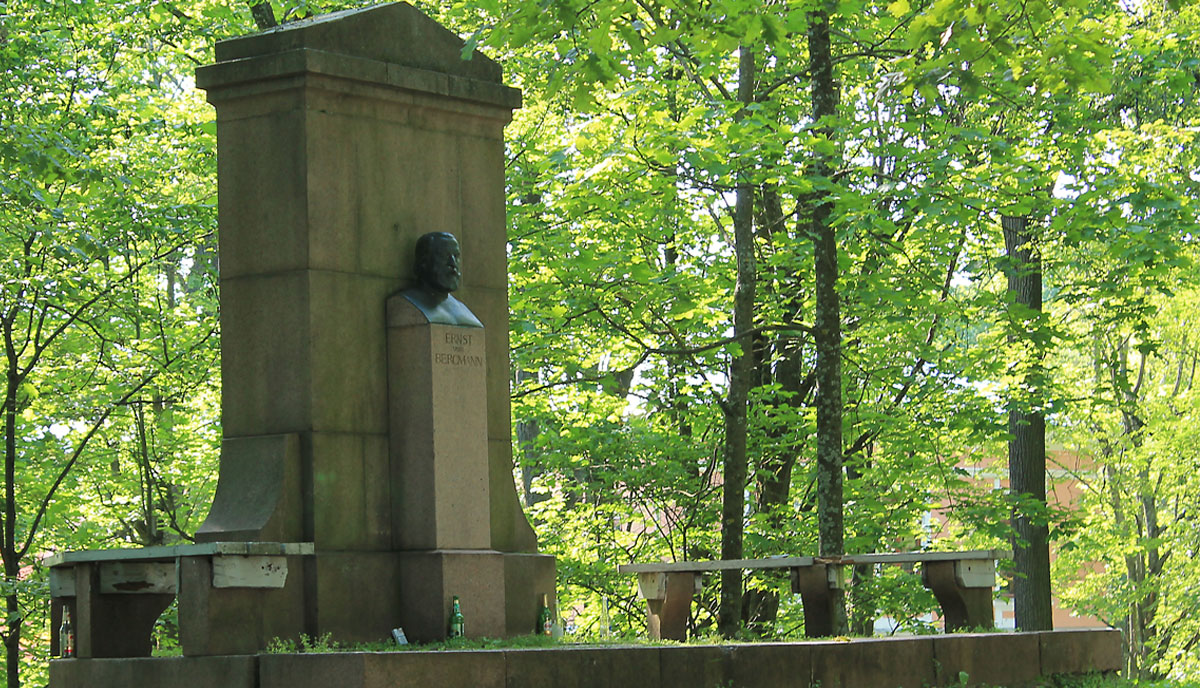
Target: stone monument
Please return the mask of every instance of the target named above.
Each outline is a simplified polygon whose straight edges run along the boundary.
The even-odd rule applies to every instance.
[[[197,70],[197,83],[217,110],[223,417],[220,475],[214,502],[192,545],[114,551],[70,552],[49,558],[53,628],[68,614],[75,622],[78,659],[148,656],[155,621],[172,600],[178,601],[180,643],[186,657],[246,656],[264,649],[273,638],[329,635],[341,642],[383,640],[398,626],[415,642],[446,637],[451,597],[459,596],[469,636],[529,634],[536,629],[540,601],[555,598],[554,559],[537,553],[535,537],[516,498],[511,455],[503,131],[521,95],[502,83],[500,67],[477,52],[463,57],[464,42],[404,2],[325,15],[217,44],[216,63]]]
[[[313,542],[315,553],[303,568],[304,631],[352,641],[384,638],[398,624],[416,641],[444,637],[450,596],[460,596],[470,635],[502,636],[533,631],[542,594],[554,596],[554,558],[536,554],[536,539],[519,505],[513,481],[510,425],[503,129],[520,103],[520,92],[502,85],[500,67],[477,52],[463,60],[463,41],[404,2],[328,15],[217,43],[215,64],[198,69],[197,82],[217,111],[224,440],[217,497],[196,539],[202,542],[235,541]],[[437,251],[454,242],[453,299],[472,322],[427,316],[411,297],[429,283],[418,284],[411,259],[419,237],[434,231]],[[458,274],[459,251],[457,237],[469,269]]]

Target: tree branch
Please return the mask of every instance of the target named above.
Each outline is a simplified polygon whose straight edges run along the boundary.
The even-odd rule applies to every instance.
[[[86,433],[77,443],[70,457],[41,501],[35,516],[29,528],[24,544],[17,552],[17,559],[23,558],[34,541],[40,524],[57,490],[78,461],[90,440],[101,428],[114,411],[125,404],[173,364],[199,348],[216,332],[216,328],[212,328],[191,347],[173,359],[164,362],[162,366],[149,373],[117,400],[107,406],[93,422]]]

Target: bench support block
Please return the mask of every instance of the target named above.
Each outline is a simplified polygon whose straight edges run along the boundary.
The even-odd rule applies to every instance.
[[[992,585],[994,581],[994,562],[985,562],[991,569],[991,576],[979,569],[984,565],[977,562],[970,562],[970,568],[962,566],[967,562],[943,561],[931,561],[922,563],[922,577],[924,585],[933,592],[941,607],[947,633],[962,630],[979,629],[992,629],[994,625],[994,615],[992,601]]]
[[[692,572],[670,573],[639,573],[639,593],[646,599],[648,610],[647,623],[648,635],[652,639],[686,640],[688,622],[690,615],[691,604],[698,580],[697,574]]]
[[[105,593],[101,583],[101,566],[94,564],[75,565],[75,598],[68,598],[67,606],[73,613],[76,638],[76,656],[83,658],[150,657],[153,626],[158,618],[174,599],[174,594],[153,592],[133,595],[119,592]]]
[[[805,618],[805,636],[812,638],[833,636],[833,612],[832,605],[835,599],[830,590],[844,588],[844,578],[841,566],[816,563],[811,566],[791,568],[792,591],[801,595]]]

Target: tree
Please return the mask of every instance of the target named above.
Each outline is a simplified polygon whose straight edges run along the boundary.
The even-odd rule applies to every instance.
[[[1029,398],[1011,402],[1008,414],[1008,471],[1011,489],[1019,502],[1031,502],[1044,510],[1046,498],[1046,428],[1044,412],[1032,405],[1037,403],[1037,390],[1045,388],[1046,373],[1042,367],[1043,349],[1036,332],[1026,328],[1024,336],[1014,333],[1008,338],[1011,343],[1023,337],[1028,360],[1013,361],[1015,366],[1027,369],[1021,382],[1023,388],[1031,391]],[[1022,630],[1051,630],[1053,626],[1050,587],[1049,528],[1045,519],[1030,513],[1028,504],[1018,505],[1014,518],[1013,548],[1014,564],[1013,594],[1016,627]],[[1039,318],[1042,310],[1042,278],[1039,258],[1029,216],[1004,216],[1002,220],[1006,254],[1006,276],[1013,306],[1019,312],[1013,319],[1028,320]]]
[[[1077,290],[1089,298],[1074,301],[1064,324],[1077,345],[1055,359],[1085,393],[1062,413],[1057,424],[1062,434],[1095,464],[1079,477],[1084,489],[1077,520],[1068,524],[1055,566],[1055,588],[1067,601],[1124,630],[1127,674],[1145,680],[1195,675],[1194,649],[1198,641],[1194,602],[1184,592],[1197,579],[1193,558],[1178,555],[1191,547],[1195,466],[1193,401],[1196,207],[1189,199],[1196,195],[1195,101],[1182,95],[1196,90],[1194,72],[1200,61],[1194,47],[1173,37],[1194,32],[1198,16],[1195,6],[1168,11],[1149,7],[1121,15],[1113,94],[1091,108],[1099,112],[1097,133],[1072,173],[1081,206],[1094,216],[1085,233],[1069,226],[1071,261],[1089,265],[1073,277]]]
[[[1104,91],[1107,26],[1087,20],[1082,6],[1016,3],[980,7],[951,3],[822,6],[831,28],[829,46],[822,45],[822,13],[783,5],[753,6],[732,3],[691,8],[618,1],[582,5],[561,2],[552,13],[530,2],[495,7],[474,36],[501,51],[535,107],[520,116],[513,163],[514,266],[522,276],[513,308],[532,313],[515,336],[524,369],[539,368],[538,382],[518,394],[531,395],[634,373],[631,394],[642,394],[641,408],[620,412],[625,421],[661,414],[702,442],[738,443],[737,415],[727,414],[718,432],[707,409],[739,399],[733,371],[748,340],[754,362],[747,435],[751,499],[741,521],[746,551],[797,553],[835,539],[834,519],[819,519],[853,502],[843,524],[846,551],[865,551],[921,539],[920,512],[950,502],[965,520],[994,518],[995,494],[962,501],[959,482],[943,479],[948,448],[1003,441],[985,385],[1007,375],[979,348],[981,316],[1001,301],[989,270],[996,240],[994,207],[1025,215],[1088,135],[1065,90]],[[738,218],[746,172],[750,172],[757,298],[750,338],[735,320],[743,241]],[[752,580],[741,620],[770,629],[777,608],[771,582]],[[744,492],[738,473],[726,476],[726,532],[734,536],[739,524],[729,519]],[[740,96],[742,58],[757,59],[749,106]],[[654,388],[679,390],[679,378],[698,380],[699,395],[655,394]],[[875,616],[875,597],[854,599],[860,621]],[[812,397],[838,385],[848,396],[828,406]],[[731,582],[726,589],[722,627],[729,634],[734,602]],[[554,46],[548,62],[524,52],[529,44]],[[975,523],[976,530],[1003,537],[1000,525]],[[570,266],[544,268],[562,254],[576,257]],[[1080,218],[1047,202],[1044,212]],[[803,263],[820,259],[821,280]],[[557,391],[556,407],[575,404]],[[834,295],[842,312],[828,316]],[[817,68],[827,54],[828,74]]]
[[[215,222],[211,193],[203,180],[213,171],[211,136],[202,130],[203,104],[183,87],[194,42],[179,48],[181,13],[159,8],[149,16],[124,4],[50,8],[17,2],[5,5],[0,70],[10,77],[2,80],[0,208],[0,336],[4,362],[3,445],[4,469],[0,548],[4,563],[6,619],[3,632],[8,686],[20,686],[22,664],[45,653],[44,574],[38,563],[47,551],[67,547],[88,547],[105,538],[144,543],[159,542],[167,528],[186,538],[197,502],[207,505],[213,485],[205,474],[215,463],[214,435],[180,418],[178,435],[172,431],[174,410],[212,409],[216,342],[211,237]],[[137,467],[135,483],[125,483],[120,460],[133,456]],[[174,452],[210,457],[201,464],[181,469]],[[137,514],[128,514],[123,504],[136,493]],[[96,502],[107,494],[107,514]]]
[[[837,287],[838,273],[838,255],[829,189],[818,192],[812,211],[811,230],[815,268],[814,342],[816,350],[815,376],[817,383],[816,409],[818,496],[818,526],[821,556],[835,556],[845,554],[843,514],[842,377],[841,369],[842,347],[841,320]],[[833,56],[830,43],[830,8],[833,3],[827,2],[813,13],[808,32],[813,119],[819,133],[828,143],[834,143],[829,119],[835,118],[838,95],[833,74]],[[829,184],[837,165],[836,157],[830,153],[836,146],[815,149],[815,175],[819,183]],[[844,636],[848,631],[843,591],[840,587],[833,591],[830,616],[834,634]]]
[[[721,525],[721,558],[729,560],[742,558],[745,503],[744,494],[747,478],[748,399],[753,382],[755,362],[750,337],[755,317],[755,295],[757,276],[754,241],[752,169],[741,169],[736,174],[733,217],[736,276],[733,299],[733,335],[740,341],[731,353],[728,393],[722,404],[725,420]],[[742,623],[742,578],[740,569],[728,569],[721,574],[721,597],[718,618],[719,631],[726,637],[734,637]],[[743,44],[738,48],[737,100],[744,109],[753,104],[756,77],[755,52],[753,47]],[[746,110],[736,112],[737,118],[745,117]]]

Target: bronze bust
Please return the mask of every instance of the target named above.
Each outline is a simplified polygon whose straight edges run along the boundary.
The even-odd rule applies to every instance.
[[[414,273],[417,279],[417,285],[401,293],[424,314],[430,323],[482,328],[483,324],[477,319],[467,306],[451,295],[461,284],[461,251],[457,239],[449,232],[430,232],[418,238],[415,249]]]

